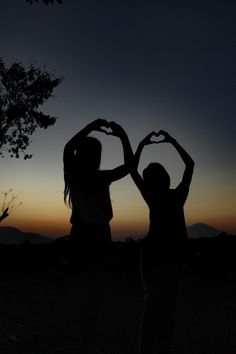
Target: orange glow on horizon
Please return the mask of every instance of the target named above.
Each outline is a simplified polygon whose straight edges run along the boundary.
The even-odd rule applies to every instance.
[[[9,226],[17,228],[22,231],[26,232],[35,233],[51,237],[59,237],[64,236],[69,234],[71,226],[68,215],[61,218],[60,217],[52,219],[36,218],[22,219],[10,217],[5,219],[1,224],[1,226]],[[111,222],[112,237],[115,239],[132,236],[142,236],[146,234],[148,229],[148,218],[137,218],[138,219],[132,218],[129,220],[118,220],[114,218]],[[233,216],[229,217],[225,217],[219,218],[207,216],[204,218],[198,218],[192,219],[190,223],[186,219],[187,227],[195,223],[205,223],[221,231],[234,235],[236,235],[236,230],[235,219]]]
[[[22,231],[36,233],[47,236],[61,237],[69,234],[70,230],[70,216],[71,212],[70,208],[66,207],[63,202],[63,184],[52,190],[52,183],[45,188],[38,188],[37,192],[31,193],[34,188],[30,189],[28,183],[28,190],[21,194],[19,199],[23,201],[22,205],[11,213],[1,224],[1,226],[11,226],[19,229]],[[129,185],[130,179],[115,183],[111,190],[111,196],[113,208],[113,217],[111,224],[112,235],[115,240],[121,237],[125,237],[143,235],[147,234],[149,220],[148,209],[146,204],[133,184]],[[196,189],[193,188],[186,203],[185,208],[186,223],[188,226],[197,223],[205,223],[221,231],[221,230],[231,234],[236,234],[236,220],[234,210],[234,202],[233,198],[224,201],[223,196],[219,195],[212,195],[204,201],[205,194],[201,190],[198,194]]]

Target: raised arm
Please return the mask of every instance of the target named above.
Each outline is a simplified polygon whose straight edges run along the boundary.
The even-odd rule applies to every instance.
[[[156,142],[151,140],[152,137],[157,135],[156,134],[153,130],[152,132],[147,135],[139,144],[135,153],[133,159],[131,166],[131,175],[136,185],[144,198],[145,200],[145,193],[144,182],[142,177],[139,173],[138,171],[138,167],[140,159],[140,157],[144,147],[151,144],[156,143]]]
[[[87,125],[70,139],[65,146],[64,151],[63,158],[64,164],[66,164],[68,160],[72,158],[77,145],[79,141],[85,137],[90,133],[93,131],[100,131],[104,132],[105,131],[101,128],[104,127],[108,127],[108,123],[106,120],[102,119],[96,119]]]
[[[109,127],[112,131],[107,134],[120,138],[123,148],[124,160],[124,164],[121,165],[113,169],[103,171],[104,174],[109,183],[122,178],[127,175],[130,171],[131,162],[133,158],[133,152],[130,143],[129,139],[125,131],[120,125],[113,121],[109,123]]]
[[[181,182],[182,186],[188,189],[190,185],[192,178],[194,167],[194,162],[192,158],[190,156],[178,142],[166,132],[162,130],[161,130],[156,134],[157,138],[158,136],[162,136],[165,138],[159,142],[161,143],[162,142],[171,143],[175,149],[176,149],[183,161],[185,165],[185,169],[183,175],[182,181]]]

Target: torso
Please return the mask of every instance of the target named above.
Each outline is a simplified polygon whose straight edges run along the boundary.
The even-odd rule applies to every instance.
[[[113,215],[112,210],[109,191],[109,186],[104,180],[100,171],[96,171],[92,176],[84,176],[77,178],[73,186],[72,191],[72,210],[71,223],[74,224],[78,223],[80,221],[87,223],[106,223],[111,220]]]
[[[177,247],[187,238],[187,234],[185,222],[183,206],[181,200],[179,200],[177,190],[170,190],[163,196],[150,194],[148,197],[148,203],[150,211],[149,215],[150,223],[147,239],[152,242],[161,244],[164,246],[170,247],[172,245]]]

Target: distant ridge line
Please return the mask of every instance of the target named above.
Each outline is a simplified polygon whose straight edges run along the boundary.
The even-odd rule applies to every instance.
[[[46,243],[55,241],[57,239],[62,239],[63,236],[54,237],[50,237],[35,233],[25,232],[13,227],[9,226],[0,226],[0,244],[20,244],[23,242],[30,242],[34,244],[39,243]],[[189,239],[209,238],[213,238],[218,236],[221,234],[226,234],[225,232],[217,229],[207,224],[201,223],[197,223],[187,227],[187,231]],[[146,235],[128,235],[126,236],[114,236],[114,241],[118,241],[137,240],[144,237]]]
[[[45,243],[50,242],[50,238],[36,233],[25,232],[13,227],[9,226],[0,226],[0,244],[19,244],[26,241],[34,243]]]

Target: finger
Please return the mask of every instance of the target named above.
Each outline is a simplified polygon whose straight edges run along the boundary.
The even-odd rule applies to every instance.
[[[156,135],[155,131],[150,132],[147,136],[147,137],[151,137]]]
[[[107,131],[106,130],[102,128],[98,128],[97,131],[107,134]]]
[[[162,143],[166,143],[168,141],[165,139],[161,140],[160,140],[155,143],[159,144]]]
[[[108,121],[105,120],[102,125],[106,127],[107,128],[109,128],[109,124]]]
[[[100,123],[100,125],[103,126],[108,127],[109,125],[108,121],[106,119],[100,118],[99,117]]]
[[[160,142],[156,141],[149,141],[147,145],[158,144]]]
[[[109,127],[113,129],[114,128],[116,128],[118,126],[116,122],[112,121],[110,122],[109,123]]]
[[[157,137],[161,135],[164,135],[166,133],[162,130],[159,130],[158,133],[155,134]]]

